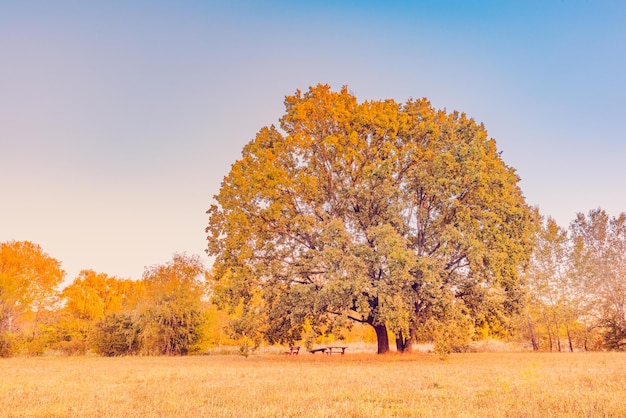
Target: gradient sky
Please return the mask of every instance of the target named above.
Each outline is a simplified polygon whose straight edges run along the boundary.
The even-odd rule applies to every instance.
[[[44,251],[61,262],[71,282],[83,268],[123,278],[140,278],[146,266],[168,262],[175,251],[204,256],[206,211],[241,149],[261,127],[277,122],[284,110],[284,96],[318,83],[329,83],[335,90],[346,84],[359,100],[428,97],[435,107],[462,111],[486,125],[507,163],[517,169],[527,201],[566,227],[577,213],[600,207],[615,216],[626,209],[626,2],[581,0],[501,1],[232,1],[34,1],[0,0],[0,241],[29,240],[41,245]]]

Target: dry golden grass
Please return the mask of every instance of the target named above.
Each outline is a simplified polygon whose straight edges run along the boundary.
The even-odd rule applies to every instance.
[[[332,417],[545,417],[556,416],[579,417],[626,417],[626,354],[606,353],[543,354],[529,353],[496,353],[452,355],[446,362],[431,354],[389,355],[352,354],[327,356],[304,353],[293,357],[267,354],[245,357],[220,355],[178,358],[152,357],[102,358],[93,357],[0,359],[0,415],[14,417],[88,416],[93,417],[239,417]]]

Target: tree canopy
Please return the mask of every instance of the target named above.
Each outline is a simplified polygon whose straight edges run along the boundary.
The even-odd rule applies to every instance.
[[[98,328],[99,322],[107,323],[108,317],[121,318],[123,313],[132,312],[136,307],[143,294],[144,288],[144,282],[112,277],[104,273],[98,273],[92,270],[82,270],[73,282],[62,290],[61,295],[63,306],[59,313],[59,320],[56,325],[58,342],[57,348],[66,353],[84,353],[92,346],[105,347],[104,341],[110,336],[96,336],[95,332]],[[99,349],[95,351],[107,353],[106,349]]]
[[[21,327],[20,321],[26,316],[33,315],[42,310],[51,308],[56,301],[56,288],[62,281],[65,274],[61,267],[61,263],[43,252],[40,246],[29,241],[11,241],[0,244],[0,332],[12,332]]]
[[[61,263],[44,252],[40,246],[29,241],[11,241],[0,243],[0,357],[9,356],[15,351],[16,336],[22,334],[28,334],[31,340],[37,332],[37,326],[55,306],[57,299],[57,287],[62,281],[65,274],[61,267]]]
[[[434,318],[471,318],[474,326],[499,328],[507,314],[518,308],[521,295],[517,271],[527,260],[531,247],[533,218],[521,192],[515,170],[504,163],[484,127],[462,113],[435,110],[426,98],[400,104],[392,100],[358,102],[345,86],[337,93],[324,84],[285,98],[286,114],[280,119],[280,128],[264,127],[243,149],[242,158],[234,163],[209,211],[208,254],[217,257],[214,266],[217,297],[234,307],[240,304],[242,316],[254,314],[263,325],[264,336],[272,343],[299,339],[305,322],[321,333],[351,320],[367,323],[376,330],[379,354],[389,350],[387,331],[393,331],[401,350]]]

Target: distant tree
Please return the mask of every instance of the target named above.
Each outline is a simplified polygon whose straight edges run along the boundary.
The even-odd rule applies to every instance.
[[[143,291],[143,286],[141,282],[109,276],[104,273],[97,273],[92,270],[82,270],[72,284],[66,287],[62,293],[66,308],[74,316],[82,319],[95,320],[104,318],[107,314],[120,312],[134,309]]]
[[[286,342],[298,339],[305,324],[320,332],[329,332],[351,320],[371,325],[377,336],[379,354],[389,351],[388,331],[393,331],[400,352],[410,348],[420,325],[436,319],[437,312],[453,309],[445,318],[480,320],[479,327],[501,327],[499,320],[520,308],[522,292],[518,279],[518,267],[527,261],[531,248],[532,218],[519,187],[515,171],[501,160],[494,140],[488,138],[485,128],[463,114],[435,110],[426,99],[410,100],[401,105],[391,100],[358,103],[346,88],[334,93],[324,84],[285,98],[286,113],[281,120],[281,131],[273,126],[264,128],[244,147],[241,159],[234,163],[209,211],[208,254],[215,256],[216,297],[237,310],[249,333],[258,330],[271,342]],[[493,312],[483,312],[487,305]]]
[[[91,270],[82,270],[74,281],[62,291],[61,295],[64,305],[60,312],[60,319],[57,325],[58,341],[57,348],[71,354],[81,354],[91,348],[90,340],[97,324],[111,314],[129,313],[134,311],[143,292],[143,282],[125,279],[121,279]]]
[[[199,256],[188,256],[184,254],[175,254],[172,260],[163,265],[157,265],[150,267],[144,272],[143,279],[145,286],[145,295],[138,309],[138,320],[141,331],[140,337],[143,349],[149,354],[178,355],[187,355],[201,337],[200,332],[205,319],[203,299],[206,295],[206,270]]]
[[[570,261],[571,245],[567,230],[559,226],[553,218],[549,217],[538,225],[535,248],[528,268],[525,273],[524,277],[528,285],[528,296],[526,309],[527,323],[534,350],[539,348],[538,334],[540,330],[545,333],[549,350],[566,350],[562,345],[561,338],[564,334],[567,338],[569,352],[574,350],[573,332],[579,327],[579,301],[581,294],[579,283],[572,274]]]
[[[570,226],[571,235],[574,242],[573,258],[574,272],[583,286],[584,292],[583,304],[587,323],[600,327],[604,330],[604,343],[607,348],[614,350],[626,350],[626,214],[622,213],[617,217],[611,217],[602,209],[591,210],[586,216],[580,212]]]
[[[95,328],[91,335],[92,344],[95,352],[103,356],[110,357],[135,354],[139,351],[140,347],[139,329],[138,325],[132,316],[127,314],[110,314],[95,324]]]
[[[46,312],[53,309],[57,301],[57,287],[62,281],[65,273],[61,268],[61,263],[44,252],[40,246],[28,241],[8,241],[0,244],[0,349],[6,356],[14,351],[17,339],[28,327],[33,333],[42,316],[46,316]]]

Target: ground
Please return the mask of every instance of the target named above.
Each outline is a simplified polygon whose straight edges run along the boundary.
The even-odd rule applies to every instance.
[[[491,353],[453,354],[444,362],[433,354],[388,355],[382,356],[360,353],[326,356],[303,353],[297,356],[265,353],[248,356],[220,355],[180,357],[134,357],[112,358],[88,357],[52,357],[0,359],[0,403],[5,416],[55,416],[230,417],[235,416],[280,417],[388,417],[543,417],[547,416],[590,417],[626,417],[626,353]]]

